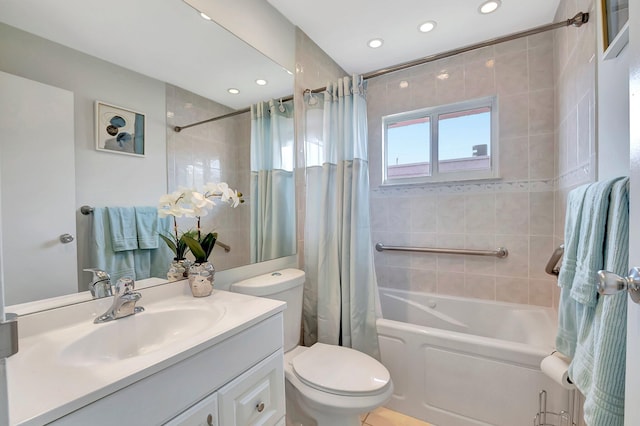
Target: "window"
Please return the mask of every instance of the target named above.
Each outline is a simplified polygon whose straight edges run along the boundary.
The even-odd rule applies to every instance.
[[[383,117],[384,144],[384,184],[395,184],[452,181],[497,178],[497,147],[496,138],[497,120],[495,104],[495,98],[491,97],[397,114]]]

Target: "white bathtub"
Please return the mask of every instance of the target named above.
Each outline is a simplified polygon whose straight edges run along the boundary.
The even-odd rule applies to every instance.
[[[383,319],[376,321],[383,364],[389,369],[394,385],[394,393],[387,407],[440,426],[468,426],[475,425],[525,426],[533,424],[533,419],[538,410],[538,395],[541,390],[547,390],[547,411],[569,410],[569,393],[542,373],[539,368],[541,360],[553,351],[556,319],[553,309],[514,304],[453,297],[380,288]]]

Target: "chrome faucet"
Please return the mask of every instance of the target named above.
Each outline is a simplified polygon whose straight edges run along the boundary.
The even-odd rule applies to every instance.
[[[133,291],[135,288],[134,280],[130,278],[120,278],[113,287],[113,291],[114,297],[112,305],[105,313],[95,319],[94,324],[102,323],[114,320],[135,314],[144,311],[144,308],[135,306],[136,302],[141,299],[141,294]]]
[[[105,297],[112,296],[112,287],[110,277],[108,273],[102,270],[95,268],[89,268],[83,270],[94,274],[91,282],[88,286],[89,290],[94,298],[101,298]]]

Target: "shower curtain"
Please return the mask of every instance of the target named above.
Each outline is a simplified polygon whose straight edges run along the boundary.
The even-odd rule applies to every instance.
[[[251,180],[250,185],[251,225],[251,263],[260,262],[294,254],[296,249],[295,222],[295,191],[293,170],[294,146],[293,102],[284,102],[272,100],[251,106]]]
[[[374,269],[370,227],[366,103],[362,78],[355,76],[344,78],[328,85],[323,94],[305,93],[305,140],[306,170],[305,269],[307,274],[304,296],[304,343],[309,346],[317,341],[351,347],[378,358],[379,354],[375,321],[379,313],[377,284]]]

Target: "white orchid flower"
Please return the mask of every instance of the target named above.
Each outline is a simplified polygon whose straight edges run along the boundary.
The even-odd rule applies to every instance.
[[[209,197],[218,195],[219,191],[219,184],[214,182],[209,182],[204,185],[204,193]]]
[[[240,199],[238,195],[237,190],[232,190],[230,196],[230,203],[233,208],[236,208],[240,203]]]
[[[180,190],[172,193],[163,195],[159,200],[158,213],[160,217],[165,217],[170,216],[181,217],[186,213],[185,209],[181,207],[180,202],[183,198],[183,194]]]
[[[203,194],[198,192],[192,192],[190,201],[193,207],[197,209],[211,209],[215,205],[214,201],[207,197]]]

